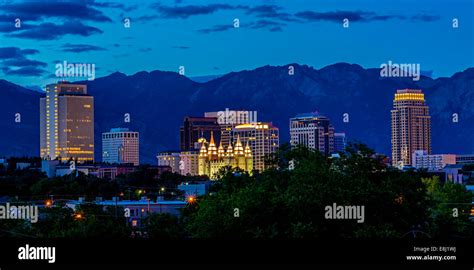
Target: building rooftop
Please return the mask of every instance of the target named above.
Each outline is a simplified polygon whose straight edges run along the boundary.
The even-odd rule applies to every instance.
[[[241,124],[234,127],[234,129],[238,130],[241,129],[269,129],[276,128],[278,127],[274,126],[272,122],[256,122],[258,123],[253,123]]]
[[[327,119],[327,117],[322,115],[318,112],[311,112],[309,113],[304,113],[298,114],[293,118],[322,118]]]
[[[187,203],[188,202],[182,201],[173,201],[159,200],[155,202],[153,201],[142,200],[136,201],[128,200],[116,201],[112,200],[102,201],[86,201],[73,200],[66,202],[69,204],[76,204],[74,205],[83,204],[93,204],[105,206],[148,206],[148,203],[150,206],[159,205],[186,205]]]
[[[111,127],[110,132],[126,132],[130,131],[129,128],[112,128]]]

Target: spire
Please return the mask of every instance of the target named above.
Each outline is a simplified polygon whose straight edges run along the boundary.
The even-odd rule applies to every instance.
[[[234,155],[232,144],[230,143],[228,147],[227,148],[226,156],[229,157],[233,157]]]
[[[244,155],[244,150],[242,144],[240,140],[240,136],[238,133],[237,141],[235,145],[235,147],[234,154],[237,155]]]
[[[214,140],[213,133],[211,130],[211,136],[209,145],[208,150],[209,157],[212,157],[217,156],[217,150]]]
[[[245,157],[252,157],[252,152],[249,145],[249,143],[247,140],[244,152],[245,153]]]
[[[225,156],[225,152],[222,142],[222,137],[221,137],[218,149],[218,157],[221,158]]]
[[[199,154],[199,157],[207,157],[207,151],[206,149],[205,144],[206,143],[202,142]]]
[[[215,145],[213,134],[213,131],[211,131],[210,144]]]

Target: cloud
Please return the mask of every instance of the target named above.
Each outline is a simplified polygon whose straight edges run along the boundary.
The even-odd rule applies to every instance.
[[[356,22],[384,21],[396,19],[403,20],[410,18],[414,21],[423,21],[428,22],[438,20],[440,17],[436,15],[430,15],[422,14],[416,15],[409,17],[401,15],[379,15],[374,12],[362,11],[339,11],[321,12],[307,11],[303,11],[295,14],[295,16],[299,18],[308,22],[321,21],[327,21],[340,23],[342,20],[347,18],[349,21]]]
[[[234,6],[227,4],[220,4],[198,5],[174,6],[164,6],[158,3],[151,6],[154,9],[159,12],[161,18],[165,18],[170,19],[174,18],[185,19],[191,17],[191,16],[211,14],[221,10],[229,10],[244,9],[248,8],[244,6]]]
[[[16,2],[13,4],[4,4],[0,5],[0,11],[9,16],[15,15],[14,16],[23,20],[35,20],[38,18],[48,18],[77,19],[89,21],[104,22],[111,22],[112,20],[99,10],[91,7],[98,4],[91,1],[61,1],[57,0],[55,1],[34,1]]]
[[[281,31],[283,26],[286,26],[286,24],[278,22],[266,20],[258,20],[258,21],[250,23],[247,27],[251,28],[252,29],[267,29],[272,32]]]
[[[208,34],[214,32],[223,32],[234,28],[234,26],[229,24],[224,24],[226,25],[214,25],[213,27],[209,28],[201,29],[197,31],[204,34]]]
[[[32,21],[36,21],[41,20],[41,16],[37,14],[31,14],[20,16],[17,14],[8,14],[4,13],[6,14],[0,14],[0,22],[3,22],[8,23],[13,25],[14,24],[16,19],[20,19],[22,21],[20,22]],[[2,5],[0,5],[0,13],[2,10]]]
[[[284,9],[282,7],[274,5],[262,5],[258,6],[252,7],[247,8],[246,14],[252,14],[259,18],[268,18],[277,19],[285,21],[298,21],[291,14],[283,12],[280,11]]]
[[[159,16],[157,15],[144,15],[142,16],[141,16],[135,19],[132,18],[132,21],[139,22],[146,22],[154,20],[159,18]]]
[[[15,47],[4,47],[0,49],[0,68],[5,75],[37,76],[41,75],[45,72],[42,68],[46,67],[48,65],[45,63],[40,61],[28,59],[29,56],[39,53],[39,51],[35,49],[22,49]]]
[[[125,5],[120,3],[106,2],[94,2],[90,5],[93,6],[101,8],[105,8],[118,9],[122,10],[126,12],[129,12],[134,10],[137,9],[137,5],[125,6]]]
[[[18,31],[21,31],[33,28],[36,26],[34,25],[29,23],[23,22],[21,22],[21,24],[19,28],[16,27],[14,22],[13,21],[11,22],[0,23],[0,33],[10,33]]]
[[[240,28],[255,29],[266,29],[270,31],[271,32],[279,32],[283,31],[283,27],[287,25],[284,23],[274,21],[266,20],[258,20],[258,21],[240,25]],[[215,25],[212,27],[198,30],[198,32],[205,34],[207,34],[215,32],[223,32],[234,28],[233,24],[227,24],[225,25]]]
[[[419,14],[418,14],[411,17],[412,20],[414,21],[418,21],[429,22],[436,21],[440,19],[440,16],[438,15]]]
[[[24,58],[20,58],[16,59],[11,59],[3,61],[3,65],[7,66],[22,67],[45,67],[48,65],[45,63],[40,61],[32,60]]]
[[[302,11],[304,12],[299,12],[294,15],[307,21],[322,21],[341,22],[342,20],[347,18],[350,21],[360,21],[381,20],[386,20],[392,18],[389,16],[384,17],[376,16],[375,12],[355,11],[338,11],[322,12],[306,11]]]
[[[17,32],[8,34],[8,36],[12,37],[25,38],[39,40],[52,40],[57,39],[65,35],[71,35],[88,36],[99,33],[103,33],[103,31],[97,28],[91,26],[85,25],[81,22],[77,21],[72,21],[70,22],[66,22],[62,24],[49,23],[43,23],[25,28],[20,28],[18,34]]]
[[[93,51],[103,51],[107,49],[100,47],[92,45],[84,44],[72,44],[68,43],[62,46],[62,51],[67,52],[72,52],[77,53]]]
[[[15,47],[2,47],[4,48],[0,48],[0,60],[5,59],[9,59],[26,57],[26,56],[35,54],[39,53],[39,51],[35,49],[22,49]]]
[[[6,67],[2,67],[2,70],[5,75],[11,75],[30,76],[40,76],[45,73],[45,70],[39,68],[33,67],[22,67],[17,69],[13,69]]]

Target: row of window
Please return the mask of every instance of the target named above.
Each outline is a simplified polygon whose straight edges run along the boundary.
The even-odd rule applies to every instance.
[[[114,138],[138,138],[138,133],[104,133],[102,137],[103,139]]]

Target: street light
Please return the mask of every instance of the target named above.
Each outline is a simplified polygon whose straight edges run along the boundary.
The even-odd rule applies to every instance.
[[[74,217],[76,220],[80,220],[83,219],[83,215],[80,213],[76,213],[74,216]]]
[[[186,198],[188,199],[186,199],[189,204],[191,204],[195,203],[196,199],[195,196],[191,195]]]

